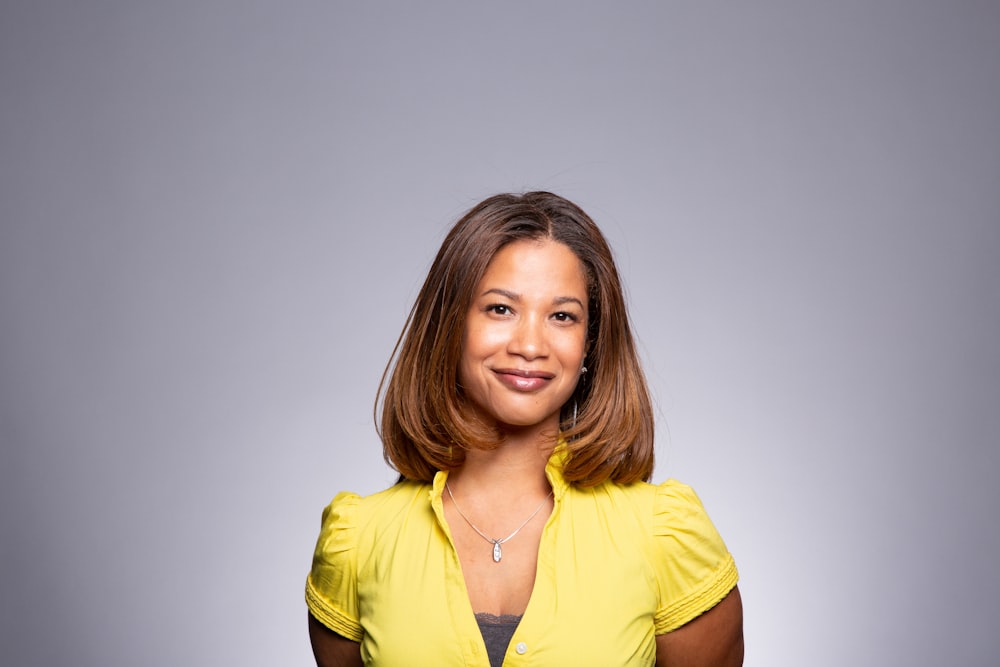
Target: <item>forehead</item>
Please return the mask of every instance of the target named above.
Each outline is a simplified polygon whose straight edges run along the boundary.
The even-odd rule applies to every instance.
[[[568,246],[562,243],[548,239],[514,241],[501,248],[490,261],[480,283],[503,281],[522,283],[533,286],[537,289],[558,285],[563,289],[571,289],[587,293],[587,273],[584,265]]]

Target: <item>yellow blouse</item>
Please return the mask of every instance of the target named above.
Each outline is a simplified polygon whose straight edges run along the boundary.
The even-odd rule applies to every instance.
[[[736,564],[691,488],[672,480],[657,486],[641,483],[622,486],[609,482],[590,489],[571,486],[561,476],[561,454],[555,453],[545,469],[554,491],[555,506],[544,528],[539,549],[536,578],[528,606],[508,648],[503,665],[652,665],[655,660],[655,636],[676,629],[714,606],[737,584]],[[323,513],[322,527],[306,584],[306,599],[311,615],[340,635],[359,642],[365,665],[458,665],[490,667],[485,646],[470,603],[459,562],[441,506],[446,473],[438,472],[432,485],[406,481],[366,498],[346,492],[337,495]]]

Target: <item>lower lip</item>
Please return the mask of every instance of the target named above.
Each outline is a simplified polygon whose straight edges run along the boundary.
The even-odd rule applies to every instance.
[[[526,377],[504,373],[498,373],[497,377],[503,384],[513,389],[520,391],[533,391],[539,389],[549,382],[549,379],[540,377]]]

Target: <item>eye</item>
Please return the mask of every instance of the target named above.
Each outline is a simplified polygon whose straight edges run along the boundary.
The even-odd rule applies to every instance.
[[[561,322],[577,322],[579,318],[575,314],[563,311],[561,311],[554,314],[553,317],[556,321]]]
[[[485,311],[492,314],[501,315],[507,315],[511,313],[509,306],[502,304],[493,304],[486,306]]]

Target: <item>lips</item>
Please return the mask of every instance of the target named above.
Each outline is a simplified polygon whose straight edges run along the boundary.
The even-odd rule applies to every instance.
[[[494,373],[500,382],[506,386],[514,390],[527,392],[538,390],[544,386],[556,376],[547,372],[504,368],[506,369],[493,369]]]

